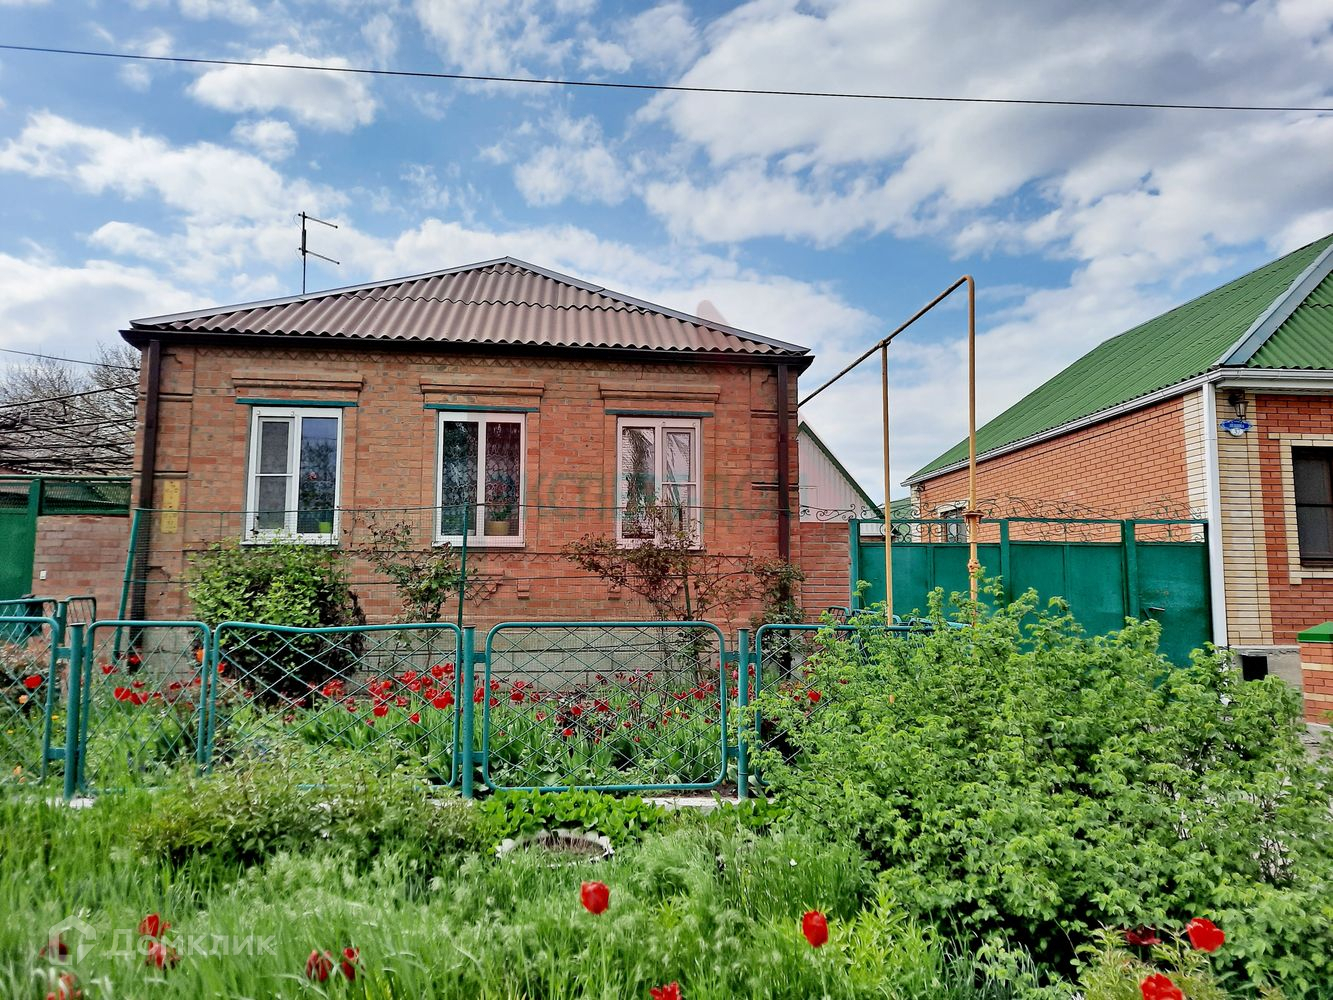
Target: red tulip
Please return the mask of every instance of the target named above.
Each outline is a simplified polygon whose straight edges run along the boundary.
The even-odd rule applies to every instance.
[[[1184,1000],[1182,992],[1168,977],[1160,973],[1154,973],[1140,983],[1140,989],[1144,1000]]]
[[[340,962],[340,968],[343,975],[348,981],[354,980],[356,973],[356,965],[359,961],[359,950],[352,947],[347,947],[343,949],[342,958]]]
[[[414,724],[420,724],[420,714],[413,712],[409,717],[410,721]]]
[[[313,981],[326,982],[332,970],[332,956],[327,952],[321,952],[316,949],[311,952],[305,967],[305,975]]]
[[[62,937],[58,936],[54,939],[48,940],[47,944],[43,945],[39,952],[40,957],[52,957],[61,960],[68,958],[69,950]]]
[[[34,674],[25,678],[23,682],[24,686],[29,690],[34,690],[43,683],[43,678],[39,675]]]
[[[807,694],[808,698],[811,703],[818,703],[822,697],[821,692],[814,690],[810,690]]]
[[[574,734],[574,730],[570,727],[565,727],[562,731],[562,736],[566,738],[571,738]]]
[[[674,981],[660,987],[651,987],[649,991],[652,1000],[682,1000],[681,990],[678,982]]]
[[[1186,928],[1188,936],[1192,945],[1195,949],[1210,953],[1215,952],[1225,942],[1225,933],[1207,918],[1197,917],[1190,921]]]
[[[826,943],[829,937],[827,920],[826,915],[819,911],[807,911],[802,918],[802,932],[811,946],[817,948]]]
[[[56,989],[46,994],[46,1000],[81,1000],[83,993],[77,986],[77,978],[73,972],[67,972],[60,975],[56,985]]]
[[[101,666],[101,671],[105,676],[115,672],[116,668],[115,666],[104,662]]]
[[[155,966],[160,969],[174,967],[179,961],[179,956],[175,949],[158,940],[153,940],[147,945],[145,963],[146,965]]]
[[[592,914],[599,915],[607,909],[609,904],[609,889],[603,882],[582,882],[580,894],[582,905]]]
[[[138,933],[142,936],[157,938],[170,927],[169,923],[163,922],[158,913],[150,913],[142,919],[138,927]]]
[[[372,714],[377,718],[382,718],[386,716],[389,710],[386,704],[380,703],[376,703],[372,710]]]
[[[1127,929],[1124,934],[1127,943],[1134,946],[1149,946],[1163,943],[1153,928],[1140,927],[1135,929]]]
[[[452,691],[445,691],[444,693],[432,700],[432,705],[437,709],[443,710],[453,705],[455,701]]]

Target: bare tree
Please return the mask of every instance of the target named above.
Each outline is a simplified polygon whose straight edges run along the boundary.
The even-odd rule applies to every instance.
[[[86,368],[47,358],[10,366],[0,372],[0,466],[30,473],[63,474],[77,473],[106,474],[127,473],[131,470],[138,380],[139,352],[128,345],[96,346],[96,363]]]

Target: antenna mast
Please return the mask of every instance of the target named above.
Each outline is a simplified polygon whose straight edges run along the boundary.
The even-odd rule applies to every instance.
[[[298,251],[302,259],[302,294],[306,294],[307,266],[307,260],[309,256],[313,256],[332,264],[340,266],[340,262],[324,255],[308,249],[307,244],[307,221],[312,221],[334,229],[340,228],[337,225],[309,215],[303,211],[298,214],[301,221],[301,242]]]

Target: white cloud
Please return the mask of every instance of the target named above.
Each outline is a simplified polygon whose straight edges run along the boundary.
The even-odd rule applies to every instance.
[[[179,4],[181,12],[185,17],[195,20],[221,19],[242,25],[251,25],[259,22],[264,17],[258,6],[248,0],[180,0]]]
[[[568,26],[568,19],[587,13],[589,5],[585,2],[557,4],[554,9],[539,0],[416,0],[414,9],[419,22],[439,45],[447,61],[465,73],[488,75],[511,75],[527,71],[532,66],[551,67],[560,65],[574,48],[573,38],[561,36],[557,29]]]
[[[627,170],[603,141],[601,131],[594,117],[576,119],[560,116],[549,127],[558,135],[558,143],[541,148],[514,168],[515,184],[527,202],[534,205],[553,205],[570,198],[583,202],[619,203],[626,197],[629,178]]]
[[[286,159],[295,149],[298,141],[296,131],[286,121],[271,119],[239,122],[232,130],[232,135],[236,140],[253,148],[266,159],[272,161]]]
[[[125,85],[131,89],[140,92],[146,91],[151,84],[151,75],[145,67],[139,64],[130,64],[121,67],[117,74]]]
[[[688,7],[684,3],[673,0],[646,10],[632,18],[622,31],[623,45],[635,62],[652,66],[677,67],[686,64],[699,53],[700,41]]]
[[[382,11],[369,17],[361,26],[362,37],[370,46],[376,66],[386,67],[398,49],[398,35],[396,23],[392,17]]]
[[[227,66],[206,71],[189,87],[189,93],[199,101],[220,110],[237,113],[286,111],[302,122],[318,129],[346,132],[375,120],[376,103],[365,82],[355,75],[295,69],[277,69],[248,66]],[[340,57],[317,59],[292,50],[285,45],[277,45],[256,57],[256,61],[301,66],[348,67],[350,62]]]

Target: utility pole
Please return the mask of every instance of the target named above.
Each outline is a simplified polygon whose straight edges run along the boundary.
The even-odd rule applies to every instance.
[[[309,215],[303,211],[298,214],[301,221],[301,239],[298,251],[302,258],[301,287],[302,294],[306,294],[307,274],[307,260],[310,255],[340,267],[340,262],[331,258],[308,249],[307,242],[307,222],[312,221],[334,229],[340,228],[337,225]]]

